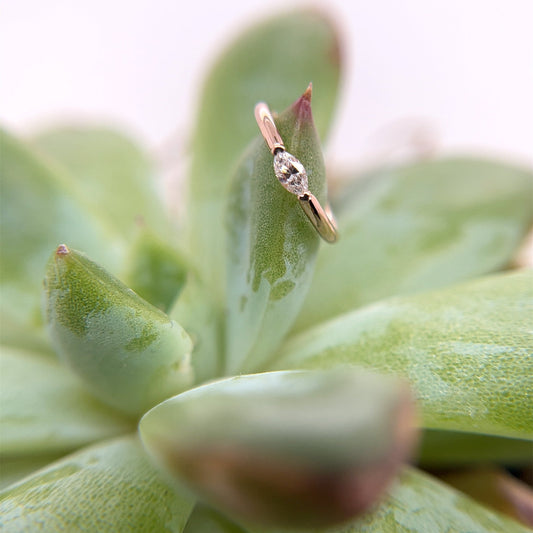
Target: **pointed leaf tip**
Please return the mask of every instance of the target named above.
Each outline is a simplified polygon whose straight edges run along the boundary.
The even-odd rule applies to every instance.
[[[62,245],[56,251],[49,264],[45,279],[46,322],[53,344],[59,356],[85,383],[96,396],[106,403],[132,415],[141,413],[159,402],[188,387],[193,377],[189,362],[192,343],[186,332],[163,312],[151,305],[83,254]]]
[[[269,360],[297,315],[311,279],[320,238],[297,204],[298,200],[284,190],[275,175],[272,154],[266,149],[263,139],[258,139],[250,147],[237,168],[227,208],[228,252],[226,267],[227,280],[226,291],[227,296],[226,369],[227,374],[264,370]],[[310,88],[292,105],[275,118],[276,127],[290,157],[294,156],[306,170],[308,181],[307,187],[322,203],[326,197],[325,168],[318,134],[315,130],[310,100]]]
[[[313,85],[312,82],[309,82],[309,84],[306,90],[302,96],[302,99],[306,99],[309,103],[311,102]]]
[[[292,106],[292,110],[296,116],[299,122],[312,122],[313,118],[311,106],[312,94],[312,82],[310,82],[307,88],[304,92],[301,97],[296,100]]]
[[[57,249],[56,251],[56,255],[59,256],[67,255],[71,252],[65,244],[60,244]]]
[[[294,96],[312,80],[317,92],[314,99],[314,116],[321,139],[327,135],[336,98],[340,71],[338,56],[339,40],[335,26],[326,14],[320,10],[305,8],[282,14],[249,29],[238,37],[213,66],[200,97],[198,123],[192,145],[192,157],[190,177],[189,220],[191,250],[205,279],[212,283],[212,293],[224,302],[224,294],[218,294],[224,278],[222,259],[225,253],[225,228],[221,222],[227,202],[227,195],[237,162],[251,139],[257,135],[257,127],[249,112],[258,101],[266,101],[273,111],[280,111],[291,105]],[[231,124],[231,135],[227,135],[228,124]]]

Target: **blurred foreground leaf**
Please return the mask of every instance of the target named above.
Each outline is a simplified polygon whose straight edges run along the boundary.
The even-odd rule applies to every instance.
[[[235,518],[264,524],[297,527],[329,526],[358,515],[370,506],[391,480],[402,462],[410,455],[414,442],[414,420],[411,399],[404,384],[393,379],[373,374],[349,370],[338,372],[274,372],[223,379],[188,391],[163,402],[144,415],[139,426],[144,444],[165,468],[187,484],[200,498]]]

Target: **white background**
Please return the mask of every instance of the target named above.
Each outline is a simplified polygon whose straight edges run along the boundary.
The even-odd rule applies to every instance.
[[[533,0],[397,0],[313,2],[333,15],[342,33],[345,47],[346,69],[335,129],[327,151],[336,163],[360,165],[402,146],[436,147],[442,151],[488,153],[533,164]],[[81,118],[121,125],[157,152],[173,138],[185,147],[186,134],[193,119],[198,89],[211,59],[240,27],[272,13],[294,7],[294,3],[259,0],[216,2],[156,0],[6,0],[0,10],[0,121],[17,132],[26,133],[47,123]]]

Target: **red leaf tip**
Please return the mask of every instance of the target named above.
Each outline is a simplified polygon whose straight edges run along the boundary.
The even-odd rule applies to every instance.
[[[293,109],[296,115],[300,121],[305,121],[312,120],[311,102],[312,94],[312,83],[309,83],[307,88],[300,98],[293,103]]]

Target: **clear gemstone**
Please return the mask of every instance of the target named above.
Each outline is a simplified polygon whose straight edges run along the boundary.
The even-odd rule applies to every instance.
[[[278,150],[274,156],[274,169],[276,176],[284,188],[293,194],[300,195],[308,191],[308,178],[304,167],[300,161],[291,154],[283,150]]]

